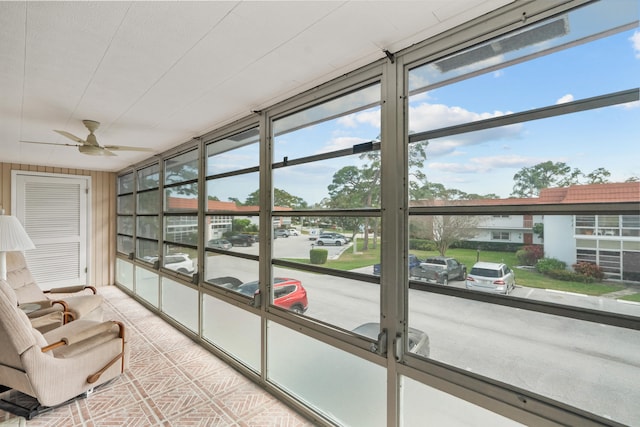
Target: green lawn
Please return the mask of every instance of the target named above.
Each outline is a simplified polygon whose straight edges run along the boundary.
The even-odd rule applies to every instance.
[[[517,285],[535,288],[550,289],[597,296],[624,289],[624,285],[607,283],[593,283],[587,284],[579,282],[560,281],[540,274],[533,270],[529,270],[514,268]],[[362,242],[358,240],[358,251],[354,254],[352,248],[345,250],[338,260],[328,260],[325,266],[329,268],[341,270],[350,270],[372,265],[379,262],[380,252],[380,247],[366,251],[362,251]],[[507,252],[481,251],[466,249],[451,249],[447,252],[447,256],[456,258],[470,269],[476,261],[499,262],[504,263],[513,268],[518,263],[514,253]],[[422,259],[428,256],[435,256],[440,255],[435,251],[413,251],[409,251]],[[294,260],[298,262],[308,263],[308,260]],[[635,298],[640,298],[640,294],[636,294]],[[634,301],[639,299],[624,298]]]
[[[640,293],[635,293],[637,294],[628,295],[623,297],[617,298],[619,299],[629,301],[636,302],[640,303]]]

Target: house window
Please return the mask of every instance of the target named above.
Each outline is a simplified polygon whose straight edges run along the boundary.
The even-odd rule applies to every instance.
[[[629,237],[640,237],[640,215],[622,215],[622,227],[621,232],[622,236]]]
[[[509,241],[510,239],[510,234],[509,232],[499,231],[493,231],[492,234],[492,240],[496,240]]]
[[[596,223],[596,215],[575,215],[575,235],[592,235],[595,233]]]

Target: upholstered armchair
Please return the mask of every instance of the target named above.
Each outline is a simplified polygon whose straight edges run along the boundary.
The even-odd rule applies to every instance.
[[[35,405],[29,408],[19,405],[3,397],[0,401],[0,408],[28,418],[77,397],[84,397],[88,391],[120,375],[127,368],[129,353],[124,324],[115,321],[102,322],[80,319],[59,327],[47,333],[43,334],[36,330],[23,310],[19,308],[15,293],[6,281],[0,279],[0,378],[2,396],[19,392],[36,400]]]
[[[33,319],[34,325],[40,332],[45,332],[75,319],[80,319],[101,321],[103,316],[103,297],[98,295],[95,287],[89,286],[76,286],[52,289],[44,292],[37,284],[30,271],[23,253],[16,251],[6,253],[7,275],[7,281],[16,294],[18,302],[29,318]],[[63,293],[65,297],[55,297]]]

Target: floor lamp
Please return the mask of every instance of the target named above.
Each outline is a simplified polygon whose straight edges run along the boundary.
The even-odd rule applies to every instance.
[[[0,208],[0,279],[7,280],[6,253],[8,251],[23,251],[36,248],[34,244],[27,234],[19,220],[16,217],[8,215],[4,215],[4,210]]]

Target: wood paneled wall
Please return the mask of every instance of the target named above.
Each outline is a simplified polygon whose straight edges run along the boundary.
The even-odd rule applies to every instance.
[[[42,173],[91,176],[91,228],[90,255],[88,284],[96,286],[104,286],[114,284],[115,280],[115,270],[116,200],[115,196],[116,174],[112,172],[106,172],[64,168],[4,163],[0,163],[0,204],[7,214],[11,214],[11,179],[13,170],[21,170]]]

